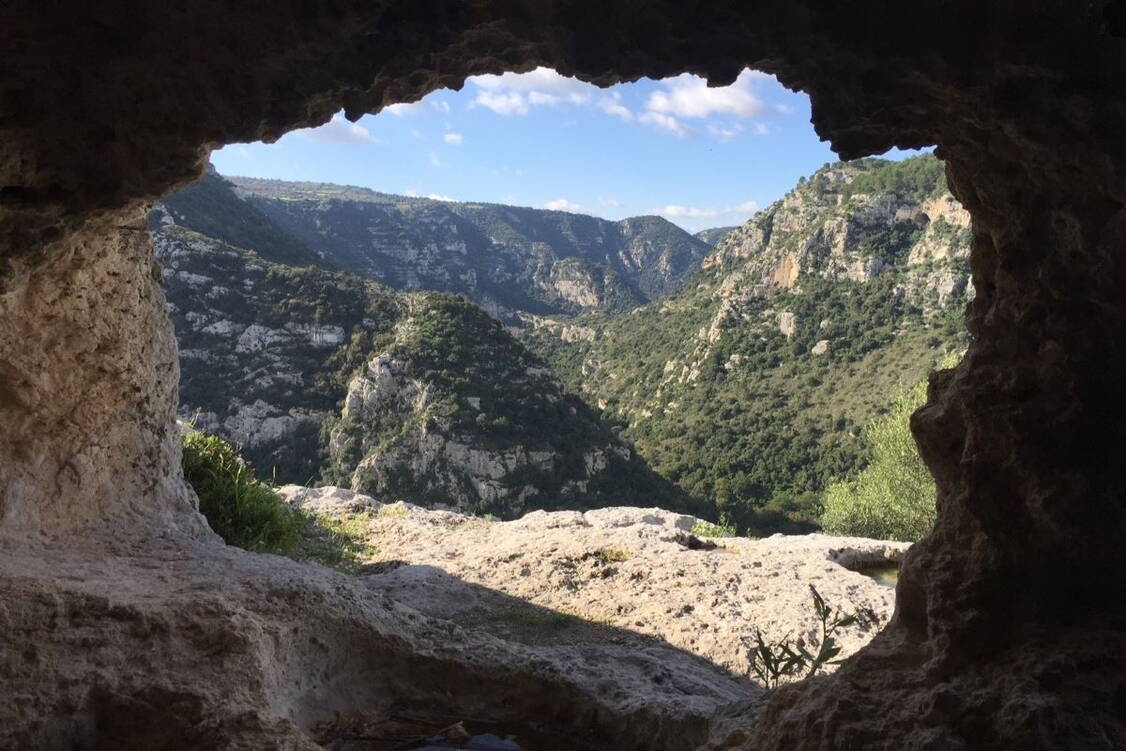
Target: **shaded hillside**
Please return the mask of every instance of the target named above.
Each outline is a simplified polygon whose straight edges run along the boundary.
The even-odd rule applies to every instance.
[[[738,228],[737,226],[726,226],[706,229],[696,232],[694,236],[704,242],[710,247],[714,247],[722,241],[725,237]]]
[[[965,345],[961,313],[970,295],[968,216],[947,192],[940,162],[930,155],[895,163],[874,159],[828,165],[724,239],[702,264],[702,271],[675,295],[619,316],[591,315],[569,320],[533,319],[524,340],[550,360],[568,385],[628,424],[626,433],[655,469],[697,498],[744,525],[772,530],[789,519],[814,518],[821,490],[833,479],[859,470],[867,459],[859,434],[861,426],[887,406],[896,391],[924,377],[942,355]]]
[[[313,183],[298,183],[233,177],[240,195],[292,236],[317,251],[336,266],[404,290],[428,289],[462,294],[502,317],[516,311],[544,314],[575,313],[594,310],[623,311],[672,292],[692,274],[711,246],[658,216],[637,217],[614,222],[580,214],[492,204],[454,202],[390,195],[359,188]]]
[[[683,505],[680,492],[652,472],[602,418],[579,398],[564,392],[556,376],[482,310],[459,298],[433,293],[404,294],[352,274],[274,264],[255,253],[165,221],[153,213],[153,235],[180,348],[182,416],[241,445],[262,474],[284,481],[310,482],[323,475],[389,499],[406,499],[422,504],[442,503],[472,511],[510,517],[530,508],[587,508],[632,501],[674,507]]]

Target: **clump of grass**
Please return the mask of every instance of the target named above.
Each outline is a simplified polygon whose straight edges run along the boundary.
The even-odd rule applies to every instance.
[[[360,574],[378,554],[378,548],[367,541],[366,526],[371,517],[365,514],[347,516],[307,515],[306,522],[301,534],[300,544],[294,554],[295,558],[314,561],[349,574]]]
[[[627,550],[616,548],[601,548],[593,552],[592,556],[604,564],[625,562],[631,558],[632,554]]]
[[[385,518],[396,518],[406,516],[408,512],[404,506],[388,504],[380,507],[377,512],[377,516]]]
[[[182,462],[184,475],[195,491],[200,501],[200,509],[211,527],[227,544],[254,551],[286,554],[294,548],[306,523],[306,515],[288,506],[269,485],[257,479],[250,464],[240,456],[233,446],[221,438],[188,428],[182,436]]]
[[[701,520],[696,522],[690,530],[691,534],[701,537],[724,538],[737,536],[737,528],[735,524],[721,516],[720,523],[715,524]]]

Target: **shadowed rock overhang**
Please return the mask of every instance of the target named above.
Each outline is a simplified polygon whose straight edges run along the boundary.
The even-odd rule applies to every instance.
[[[34,596],[18,585],[27,563],[78,549],[110,562],[126,545],[180,545],[199,561],[216,550],[180,477],[173,422],[177,376],[175,346],[142,220],[148,204],[200,175],[210,149],[227,142],[276,139],[289,130],[324,123],[342,106],[350,118],[445,87],[460,87],[468,75],[548,67],[598,84],[692,72],[724,85],[749,65],[811,94],[815,128],[845,158],[937,143],[952,190],[972,214],[975,299],[966,315],[974,341],[961,365],[932,378],[929,400],[911,424],[939,488],[937,528],[906,557],[892,625],[835,674],[777,692],[750,734],[726,739],[753,749],[1126,748],[1126,607],[1122,597],[1126,528],[1126,294],[1126,12],[1120,0],[856,2],[646,2],[565,0],[341,2],[16,2],[0,9],[0,426],[0,539],[7,625],[20,624],[25,644],[36,644],[35,629],[66,636],[43,604],[51,577],[43,572]],[[114,693],[68,709],[43,699],[63,673],[12,658],[0,670],[0,693],[25,700],[0,711],[5,726],[46,747],[49,739],[50,714],[132,706]],[[91,567],[90,582],[118,569]]]

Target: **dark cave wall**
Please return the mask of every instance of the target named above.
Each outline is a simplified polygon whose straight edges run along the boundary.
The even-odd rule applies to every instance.
[[[913,549],[901,578],[897,619],[869,648],[833,676],[781,691],[764,714],[754,746],[765,748],[1106,748],[1126,745],[1122,586],[1115,575],[1126,564],[1123,453],[1126,290],[1126,50],[1119,2],[803,2],[449,1],[205,2],[11,3],[1,11],[0,163],[0,425],[0,535],[72,535],[124,515],[139,529],[200,530],[179,477],[169,432],[176,382],[174,341],[151,270],[151,251],[134,227],[146,204],[199,175],[212,145],[277,137],[292,128],[323,123],[341,106],[353,117],[443,86],[459,87],[467,75],[547,66],[600,84],[691,71],[725,84],[749,64],[811,94],[816,129],[844,158],[935,143],[956,194],[974,216],[973,268],[978,295],[966,317],[975,341],[960,367],[934,377],[929,404],[912,421],[922,451],[940,486],[936,532]]]

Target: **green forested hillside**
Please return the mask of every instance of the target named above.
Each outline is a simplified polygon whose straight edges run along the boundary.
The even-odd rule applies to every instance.
[[[946,191],[940,163],[930,155],[895,163],[872,160],[829,165],[725,238],[704,262],[704,269],[677,294],[620,316],[592,315],[569,320],[535,319],[524,339],[552,363],[567,384],[628,425],[626,432],[654,469],[741,526],[762,532],[803,527],[795,521],[816,519],[821,494],[832,480],[858,472],[868,460],[860,428],[887,407],[894,394],[923,377],[945,353],[965,347],[961,315],[968,298],[968,218]]]

